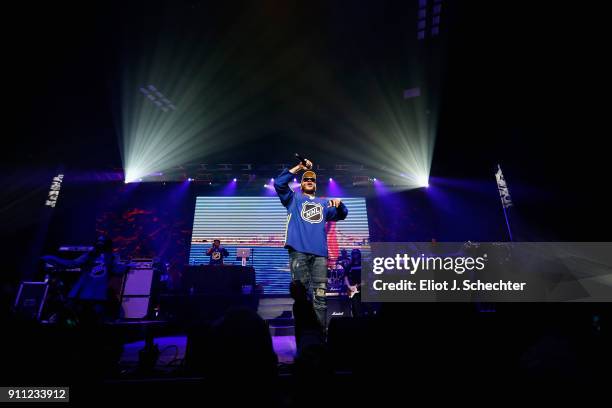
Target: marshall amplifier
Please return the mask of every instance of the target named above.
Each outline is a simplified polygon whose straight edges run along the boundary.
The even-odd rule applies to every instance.
[[[328,325],[332,318],[337,317],[351,317],[350,306],[349,296],[335,292],[329,292],[326,294],[327,300],[327,317]]]
[[[125,319],[144,319],[151,313],[155,272],[153,267],[153,263],[151,259],[133,259],[131,263],[133,265],[125,277],[123,283],[123,287],[121,299],[121,317]]]

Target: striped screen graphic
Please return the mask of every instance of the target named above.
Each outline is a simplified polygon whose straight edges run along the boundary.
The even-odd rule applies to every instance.
[[[221,239],[221,245],[229,251],[229,257],[225,259],[225,264],[241,264],[236,257],[236,248],[251,248],[252,258],[249,262],[255,269],[257,283],[263,286],[265,294],[287,294],[290,280],[289,264],[287,250],[283,248],[287,213],[277,197],[196,197],[196,203],[190,253],[190,264],[207,264],[210,258],[204,254],[214,239]],[[341,249],[359,248],[364,256],[369,252],[369,233],[365,198],[342,198],[350,212],[346,220],[327,223],[330,267],[335,262]]]

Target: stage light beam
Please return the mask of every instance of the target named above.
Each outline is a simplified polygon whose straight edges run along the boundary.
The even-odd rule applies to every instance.
[[[420,176],[418,179],[418,184],[423,187],[429,187],[429,184],[428,177],[424,176]]]

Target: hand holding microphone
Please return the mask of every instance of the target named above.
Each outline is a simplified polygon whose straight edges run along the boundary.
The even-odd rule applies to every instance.
[[[313,165],[313,163],[309,160],[304,158],[297,153],[295,153],[295,157],[300,161],[299,166],[300,166],[300,170],[308,170],[312,169]]]

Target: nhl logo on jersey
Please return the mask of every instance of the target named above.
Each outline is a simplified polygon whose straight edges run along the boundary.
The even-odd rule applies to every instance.
[[[104,277],[106,274],[106,267],[103,262],[99,264],[97,264],[91,269],[90,274],[91,277],[96,278]]]
[[[323,221],[323,206],[319,203],[306,201],[302,205],[301,216],[303,220],[312,223],[319,223]]]

